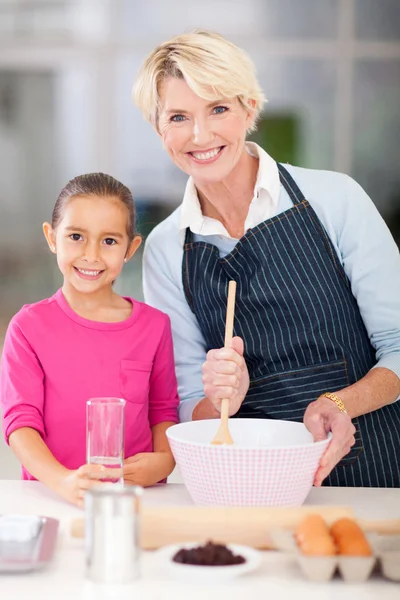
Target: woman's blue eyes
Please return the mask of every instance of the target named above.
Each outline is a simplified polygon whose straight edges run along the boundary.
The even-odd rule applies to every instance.
[[[213,114],[222,114],[229,110],[226,106],[225,106],[220,105],[213,108]],[[178,123],[183,122],[186,118],[185,116],[181,114],[176,114],[178,115],[173,115],[170,120],[173,122],[177,122]]]
[[[105,245],[111,246],[116,244],[117,243],[115,239],[111,238],[105,238],[104,241]],[[69,236],[73,241],[80,241],[82,238],[81,234],[74,233]]]
[[[171,117],[171,121],[176,122],[181,122],[183,121],[185,117],[184,116],[179,114],[180,115],[175,115]]]

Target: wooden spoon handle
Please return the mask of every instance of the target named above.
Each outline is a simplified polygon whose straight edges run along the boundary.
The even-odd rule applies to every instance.
[[[226,315],[225,338],[224,345],[226,347],[231,347],[231,345],[233,334],[234,314],[235,310],[235,306],[236,286],[237,286],[236,281],[231,280],[229,283],[228,288],[227,312]]]
[[[229,399],[225,398],[221,400],[221,417],[220,417],[222,422],[226,423],[228,422],[229,414]]]
[[[233,331],[236,289],[236,282],[232,280],[229,282],[228,289],[228,294],[226,318],[225,333],[224,347],[231,347]],[[233,444],[233,440],[230,434],[228,425],[229,413],[229,399],[226,398],[221,401],[221,411],[220,424],[216,434],[211,443],[216,445],[223,444]]]
[[[225,334],[224,347],[231,347],[233,335],[235,305],[236,289],[237,285],[235,280],[230,280],[228,287],[228,293],[227,306],[226,319]],[[223,399],[221,405],[221,421],[227,424],[229,416],[229,399]]]

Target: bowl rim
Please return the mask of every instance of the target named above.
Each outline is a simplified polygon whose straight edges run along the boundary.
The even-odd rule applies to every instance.
[[[197,447],[206,447],[212,449],[211,452],[222,448],[227,449],[231,452],[239,451],[270,450],[291,450],[294,448],[310,448],[312,447],[328,445],[332,438],[332,434],[330,431],[326,439],[315,442],[311,442],[304,444],[280,445],[263,446],[255,445],[256,446],[249,445],[243,446],[235,444],[229,445],[215,445],[211,444],[211,438],[209,443],[177,439],[174,435],[170,433],[172,428],[173,429],[194,421],[186,421],[188,422],[177,423],[166,430],[167,438],[181,444],[188,444]],[[214,421],[219,419],[205,419],[201,421]],[[289,423],[303,424],[294,421],[286,421]],[[259,420],[257,419],[243,419],[243,421],[248,420]],[[278,420],[281,422],[286,422],[282,420]]]

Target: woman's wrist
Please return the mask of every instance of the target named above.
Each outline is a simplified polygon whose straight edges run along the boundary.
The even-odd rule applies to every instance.
[[[325,393],[321,394],[319,398],[326,398],[328,399],[336,405],[340,412],[346,413],[347,415],[347,410],[342,398],[335,393],[331,392],[323,392]]]

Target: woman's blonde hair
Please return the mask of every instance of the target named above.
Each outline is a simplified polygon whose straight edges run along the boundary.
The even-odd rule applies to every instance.
[[[236,97],[246,110],[254,113],[254,121],[250,131],[255,129],[255,125],[262,109],[265,98],[256,77],[255,66],[245,52],[219,34],[202,30],[195,31],[177,36],[155,48],[147,58],[141,68],[133,89],[133,99],[145,118],[158,130],[160,84],[168,77],[183,78],[190,88],[200,97],[210,101]]]

